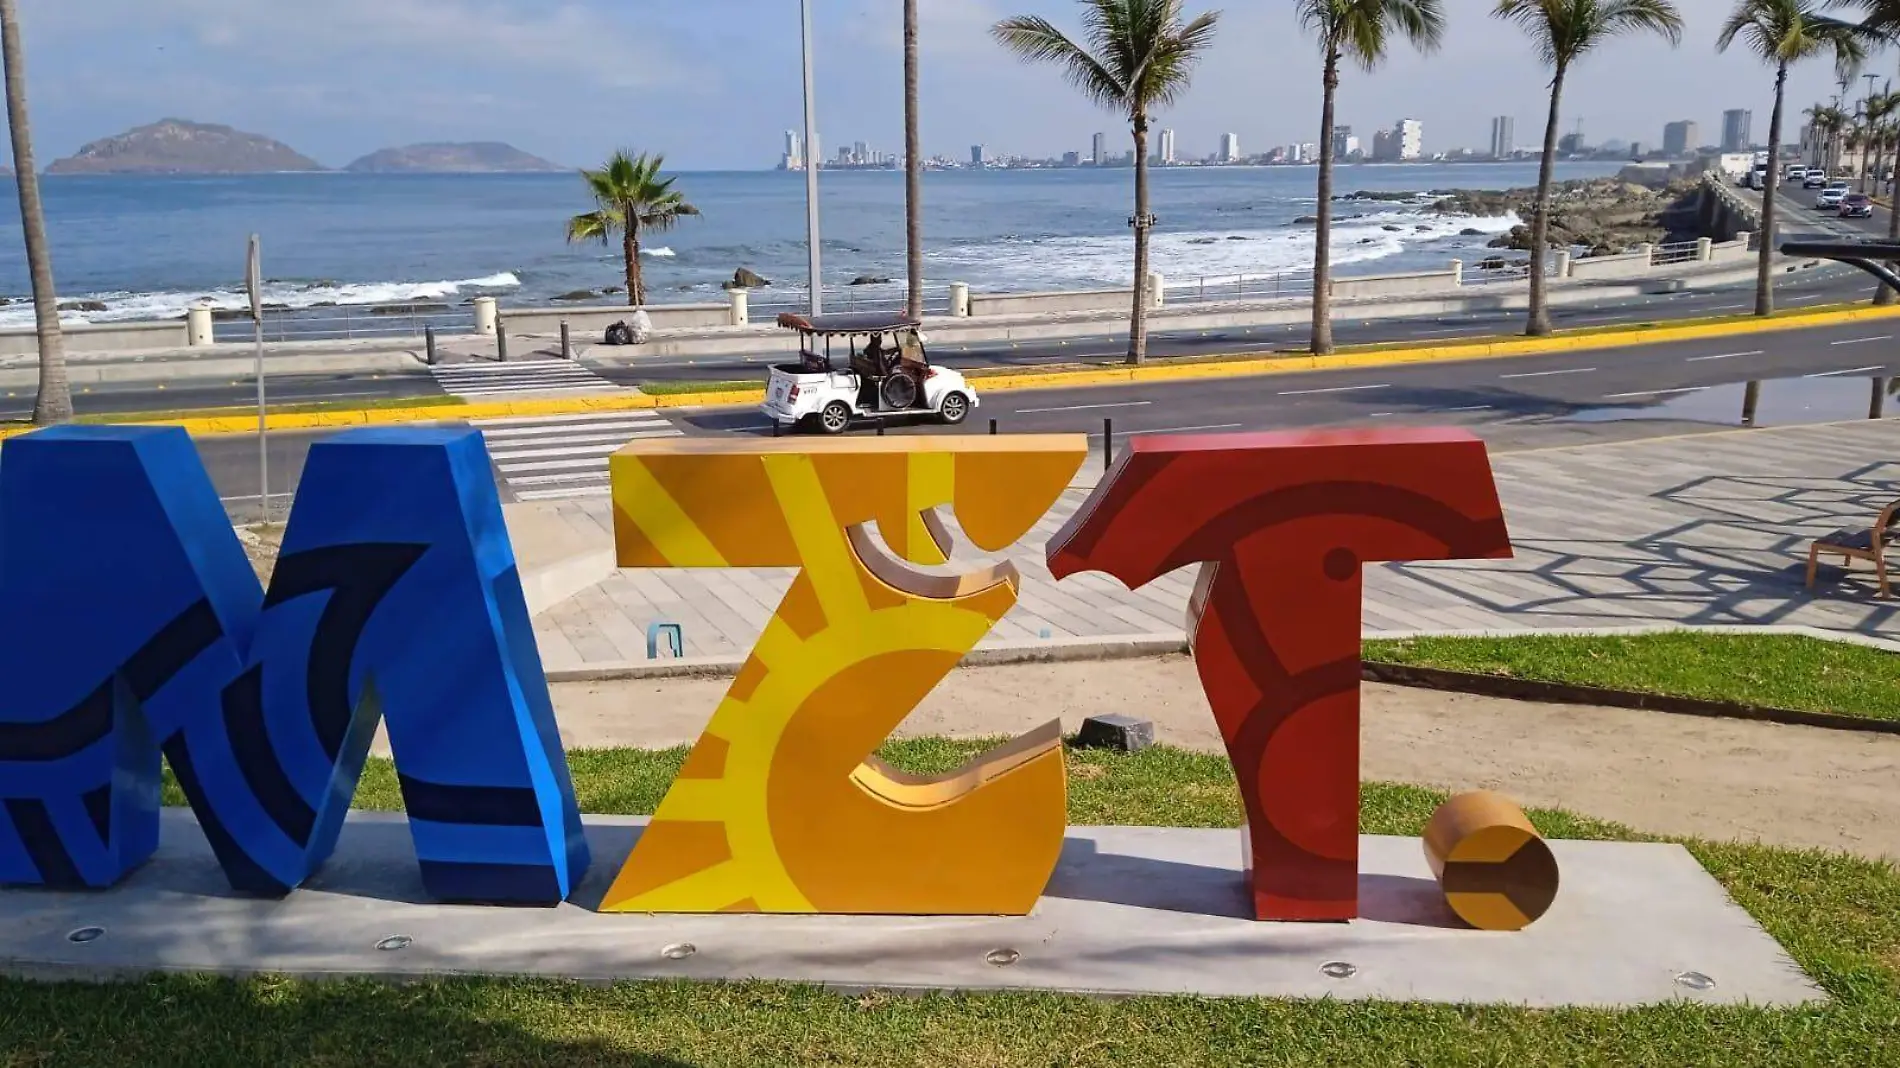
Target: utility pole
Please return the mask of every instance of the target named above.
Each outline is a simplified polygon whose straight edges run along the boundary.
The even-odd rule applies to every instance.
[[[811,0],[801,0],[805,154],[808,238],[809,312],[813,317],[822,313],[822,287],[818,176],[820,162],[815,110]]]

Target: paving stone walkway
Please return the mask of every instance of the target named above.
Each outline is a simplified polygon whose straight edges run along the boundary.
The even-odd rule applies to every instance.
[[[1806,547],[1815,535],[1870,523],[1881,507],[1900,498],[1900,419],[1715,434],[1494,454],[1494,471],[1517,552],[1514,560],[1381,566],[1368,571],[1364,618],[1366,634],[1658,625],[1796,625],[1900,639],[1900,601],[1877,601],[1867,569],[1847,581],[1824,580],[1812,594],[1803,588]],[[688,657],[741,657],[755,641],[790,581],[790,571],[621,570],[536,618],[543,660],[551,671],[647,661],[646,630],[653,621],[681,624]],[[1102,467],[1097,459],[1024,540],[1008,552],[1024,576],[1020,603],[982,645],[1020,647],[1071,639],[1180,638],[1193,571],[1180,571],[1132,593],[1107,576],[1090,573],[1055,583],[1041,560],[1045,544],[1086,497]],[[610,545],[609,504],[600,499],[560,503],[560,518]]]

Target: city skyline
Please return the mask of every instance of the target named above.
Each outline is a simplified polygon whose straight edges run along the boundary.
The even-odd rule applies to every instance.
[[[590,165],[618,146],[662,152],[680,169],[754,169],[779,162],[767,147],[796,122],[800,85],[797,7],[758,0],[632,8],[599,0],[522,0],[502,8],[477,0],[338,0],[319,6],[193,0],[162,6],[123,0],[20,0],[40,155],[58,159],[86,142],[170,115],[237,126],[282,140],[323,161],[342,161],[390,145],[449,140],[503,140],[562,164]],[[1019,64],[988,37],[994,20],[1015,13],[1042,14],[1073,30],[1075,6],[1068,0],[944,0],[924,7],[922,129],[927,154],[962,156],[976,142],[1000,156],[1080,150],[1069,131],[1103,128],[1110,119],[1069,88],[1056,71]],[[1348,71],[1341,84],[1341,114],[1369,131],[1409,114],[1427,127],[1426,152],[1483,145],[1500,96],[1512,100],[1516,119],[1540,131],[1548,75],[1517,29],[1489,17],[1482,5],[1452,11],[1443,48],[1431,57],[1398,47],[1377,72]],[[1766,116],[1772,100],[1773,71],[1741,50],[1717,55],[1712,45],[1727,5],[1689,7],[1683,47],[1637,38],[1616,41],[1569,73],[1562,124],[1655,143],[1663,121],[1692,117],[1710,131],[1725,108]],[[1179,157],[1204,158],[1229,131],[1246,146],[1310,142],[1318,134],[1319,57],[1288,4],[1228,10],[1215,43],[1178,106],[1156,117],[1158,127],[1175,129]],[[823,143],[899,144],[902,132],[901,37],[897,9],[814,0],[818,128]],[[1789,113],[1834,95],[1831,69],[1818,62],[1795,65],[1790,74]],[[577,43],[617,41],[612,58],[575,63]]]

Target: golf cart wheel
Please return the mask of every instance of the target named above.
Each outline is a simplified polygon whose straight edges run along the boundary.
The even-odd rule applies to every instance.
[[[941,404],[939,413],[942,420],[946,425],[956,425],[962,423],[967,417],[969,409],[968,399],[961,392],[952,392],[945,396]]]
[[[833,401],[825,405],[818,418],[820,429],[828,435],[841,434],[848,428],[851,416],[851,409],[844,401]]]
[[[916,382],[908,376],[899,374],[889,377],[882,383],[881,394],[885,408],[889,410],[902,410],[911,408],[916,403],[918,392]]]

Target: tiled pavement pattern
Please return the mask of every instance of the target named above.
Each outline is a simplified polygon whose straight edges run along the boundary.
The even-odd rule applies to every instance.
[[[1380,566],[1369,571],[1364,612],[1366,633],[1632,626],[1658,623],[1802,625],[1900,638],[1900,601],[1876,602],[1869,581],[1825,582],[1811,595],[1801,585],[1807,543],[1817,534],[1869,523],[1880,507],[1900,497],[1900,419],[1493,454],[1496,476],[1517,550],[1515,560]],[[738,657],[748,650],[789,583],[789,572],[622,570],[536,619],[543,658],[550,670],[645,659],[645,627],[656,620],[682,624],[689,657]],[[1084,498],[1101,466],[1097,461],[1011,554],[1024,576],[1021,602],[983,644],[1020,646],[1063,637],[1180,636],[1193,572],[1180,572],[1132,593],[1104,575],[1083,575],[1055,584],[1041,561],[1044,545]],[[604,546],[612,538],[606,500],[561,502],[569,522],[596,527]]]

